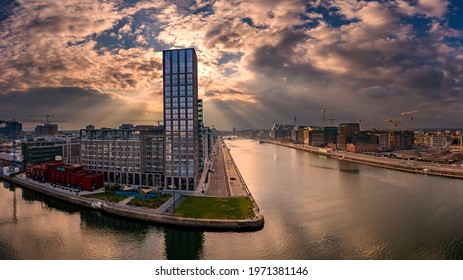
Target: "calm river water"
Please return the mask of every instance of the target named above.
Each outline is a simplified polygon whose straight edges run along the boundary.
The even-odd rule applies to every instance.
[[[207,232],[152,225],[117,218],[94,211],[82,209],[0,181],[0,259],[463,259],[463,180],[412,174],[370,167],[323,157],[270,144],[260,144],[255,141],[241,139],[226,142],[242,174],[265,216],[265,225],[262,231],[241,233],[227,232]]]

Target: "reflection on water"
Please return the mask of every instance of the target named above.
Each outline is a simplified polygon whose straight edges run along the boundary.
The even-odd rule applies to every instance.
[[[162,227],[110,215],[94,210],[81,208],[47,196],[0,181],[3,186],[0,196],[0,229],[0,259],[147,259],[201,259],[204,239],[203,232],[172,227]],[[14,251],[15,246],[19,248],[18,252]]]
[[[14,249],[8,241],[0,237],[0,260],[11,260],[18,259],[14,250]]]
[[[88,210],[81,213],[81,226],[90,229],[108,229],[126,234],[132,234],[135,236],[142,236],[148,233],[150,226],[147,224],[142,223],[109,215],[96,210]]]
[[[22,189],[22,197],[24,201],[31,202],[41,202],[41,204],[44,208],[48,208],[52,210],[56,210],[71,214],[79,212],[82,208],[76,205],[43,195],[37,192],[27,189]]]
[[[234,140],[227,143],[238,167],[265,217],[265,225],[262,230],[254,232],[211,232],[155,225],[124,219],[87,209],[82,209],[28,190],[12,186],[0,181],[0,259],[463,259],[463,185],[461,180],[399,172],[392,170],[376,168],[319,156],[274,145],[264,145],[248,140]]]
[[[227,141],[235,161],[264,214],[266,219],[266,226],[263,235],[267,238],[276,235],[278,242],[259,242],[262,247],[274,252],[271,257],[307,259],[433,259],[462,258],[463,202],[463,186],[460,180],[438,177],[425,176],[366,166],[355,163],[320,157],[315,155],[274,145],[261,145],[249,140]]]
[[[310,167],[317,168],[332,170],[337,170],[341,172],[349,173],[354,174],[359,174],[360,170],[356,168],[352,169],[343,168],[341,169],[332,167],[324,166],[313,165]]]
[[[166,258],[172,260],[195,260],[200,259],[202,255],[204,239],[203,232],[192,230],[181,229],[165,228],[165,236]]]

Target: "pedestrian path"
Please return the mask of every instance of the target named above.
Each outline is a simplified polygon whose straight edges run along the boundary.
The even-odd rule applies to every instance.
[[[168,200],[166,202],[156,209],[156,212],[159,213],[173,213],[173,207],[177,208],[181,203],[183,200],[182,195],[178,192]],[[175,198],[175,203],[174,201]]]
[[[130,197],[129,197],[119,202],[118,203],[118,204],[123,205],[127,205],[134,197],[132,196]]]

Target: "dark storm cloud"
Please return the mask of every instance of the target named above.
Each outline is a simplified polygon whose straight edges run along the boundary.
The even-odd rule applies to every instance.
[[[24,103],[23,109],[12,101],[8,105],[21,113],[28,106],[39,114],[61,107],[57,103],[65,103],[72,116],[98,115],[102,118],[118,118],[109,109],[104,116],[96,108],[101,104],[105,108],[140,108],[146,112],[161,112],[160,95],[162,91],[162,70],[160,49],[195,47],[198,55],[200,96],[205,102],[205,117],[229,126],[271,127],[272,123],[292,122],[294,116],[308,124],[317,124],[321,117],[320,108],[327,108],[331,117],[349,121],[385,116],[400,116],[400,112],[420,109],[414,121],[418,124],[451,122],[450,112],[463,112],[463,54],[461,25],[454,23],[460,14],[459,6],[445,0],[390,1],[324,0],[311,1],[291,0],[143,1],[48,0],[44,1],[23,0],[0,7],[0,33],[0,101],[16,100]],[[76,113],[74,103],[79,104],[81,114]],[[26,101],[27,96],[36,103]]]
[[[284,66],[284,65],[292,62],[292,59],[296,45],[306,40],[308,37],[304,32],[286,29],[281,31],[273,35],[280,39],[275,45],[267,44],[262,46],[256,49],[253,54],[254,58],[252,61],[252,65],[258,68],[278,69]]]
[[[146,109],[146,104],[140,103],[135,106],[127,104],[123,99],[118,100],[108,94],[102,94],[93,90],[78,88],[35,88],[27,91],[14,91],[4,94],[0,94],[0,102],[1,106],[0,119],[34,119],[32,116],[47,114],[52,114],[73,124],[78,124],[81,129],[85,124],[94,123],[101,125],[110,125],[114,120],[120,123],[127,121],[127,117],[134,118],[140,117]]]
[[[205,38],[206,44],[208,48],[218,47],[225,49],[223,50],[237,48],[240,44],[241,36],[238,32],[239,28],[238,26],[241,22],[234,20],[225,20],[225,22],[216,25],[212,25],[210,29],[206,31]]]
[[[421,68],[407,71],[404,72],[402,77],[403,81],[402,81],[404,85],[410,88],[422,91],[422,90],[429,91],[435,91],[441,89],[443,85],[444,79],[444,75],[442,72],[435,69],[429,66],[426,66]]]
[[[452,50],[447,48],[441,36],[437,41],[437,34],[419,35],[412,24],[401,24],[399,11],[385,3],[374,3],[362,2],[362,6],[351,10],[339,9],[337,13],[346,12],[348,18],[357,20],[346,24],[341,28],[332,28],[328,21],[313,30],[287,29],[274,33],[274,37],[279,40],[255,48],[251,53],[249,66],[253,72],[258,73],[256,80],[261,86],[261,90],[254,94],[258,104],[274,109],[275,115],[285,115],[284,112],[291,112],[305,119],[317,120],[321,108],[327,107],[337,117],[352,121],[374,116],[399,115],[403,111],[418,108],[435,112],[437,104],[449,103],[449,110],[462,111],[463,94],[456,94],[461,88],[462,75],[461,70],[461,46]],[[436,122],[427,113],[419,116],[422,122]],[[439,32],[449,34],[456,35],[454,31],[446,29]],[[460,55],[460,59],[455,61],[451,58]],[[435,15],[441,14],[440,10],[436,9]]]

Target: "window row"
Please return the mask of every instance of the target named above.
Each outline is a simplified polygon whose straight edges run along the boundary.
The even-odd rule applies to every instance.
[[[193,74],[189,73],[191,74],[170,75],[164,75],[164,85],[190,85],[194,83],[194,81]]]
[[[188,103],[183,102],[171,101],[173,102],[167,101],[166,101],[164,105],[166,106],[164,107],[168,109],[171,108],[193,108],[193,102],[186,102]]]
[[[169,97],[174,96],[172,97],[183,96],[193,96],[194,94],[193,86],[184,86],[176,87],[178,86],[170,87],[172,86],[167,86],[165,87],[164,88],[164,96]]]

